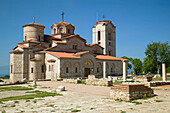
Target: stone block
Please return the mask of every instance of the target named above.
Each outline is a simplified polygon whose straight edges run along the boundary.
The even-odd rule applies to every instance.
[[[57,86],[57,91],[65,91],[65,86],[59,86],[58,88]]]

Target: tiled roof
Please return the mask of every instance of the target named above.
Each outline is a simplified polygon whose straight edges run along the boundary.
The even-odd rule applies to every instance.
[[[46,60],[49,62],[56,62],[56,60],[50,59],[51,60]]]
[[[12,50],[14,51],[10,51],[9,53],[24,53],[22,51],[16,50]]]
[[[86,40],[78,35],[74,34],[75,35],[66,36],[68,37],[63,37],[62,40],[66,40],[71,38],[76,37],[82,40],[86,43]]]
[[[81,52],[78,52],[73,55],[79,55],[87,53],[89,53],[89,51],[85,51]]]
[[[33,61],[40,61],[40,59],[35,58],[33,58],[29,60]]]
[[[61,38],[56,37],[52,35],[44,35],[45,38],[48,38],[49,37],[53,39],[61,40]]]
[[[106,60],[121,60],[128,61],[128,59],[120,58],[107,55],[97,55],[96,57],[97,59]]]
[[[94,43],[95,44],[88,44],[85,46],[92,46],[96,45],[104,49],[103,47],[98,44]]]
[[[94,24],[93,28],[97,27],[95,26],[101,22],[106,22],[102,25],[106,25],[110,23],[112,26],[112,27],[116,28],[117,27],[113,25],[112,22],[113,21],[107,20],[99,20],[101,21],[97,21],[95,25]]]
[[[59,58],[68,58],[79,59],[79,57],[75,56],[74,57],[74,53],[70,53],[60,52],[50,52],[48,51],[47,53],[51,54]]]
[[[37,23],[31,23],[21,26],[23,27],[35,25],[36,26],[40,26],[44,28],[45,28],[45,26]]]
[[[63,21],[62,21],[58,23],[53,23],[56,25],[62,24],[69,25],[73,26],[73,27],[75,26],[71,24]]]
[[[61,41],[57,41],[53,40],[53,42],[62,44],[66,44],[66,43]]]
[[[39,52],[34,52],[37,53],[45,53],[45,51],[37,51]]]

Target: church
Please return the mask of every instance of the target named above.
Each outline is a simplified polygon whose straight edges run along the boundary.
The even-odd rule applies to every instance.
[[[47,79],[54,80],[68,78],[85,78],[89,75],[95,75],[100,78],[102,77],[105,78],[108,76],[118,75],[122,75],[126,74],[127,70],[127,59],[120,58],[116,57],[116,28],[110,20],[103,20],[97,21],[95,25],[94,24],[92,28],[92,32],[93,44],[86,44],[86,39],[77,34],[74,33],[75,27],[73,24],[68,23],[63,20],[62,22],[51,24],[51,35],[44,34],[44,30],[45,26],[34,22],[22,26],[23,28],[23,42],[19,42],[13,49],[13,51],[10,51],[10,78],[11,82],[20,81],[23,79],[30,80],[43,80]]]

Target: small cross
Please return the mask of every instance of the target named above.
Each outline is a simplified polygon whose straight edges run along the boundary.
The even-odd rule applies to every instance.
[[[33,15],[33,23],[35,23],[35,17]]]
[[[64,21],[64,12],[62,12],[61,16],[62,14],[62,21]]]
[[[105,16],[103,14],[103,20],[105,20]]]

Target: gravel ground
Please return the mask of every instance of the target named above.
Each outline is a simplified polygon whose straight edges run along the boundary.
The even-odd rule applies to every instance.
[[[59,86],[65,86],[67,91],[61,92],[64,96],[47,97],[39,99],[31,99],[30,103],[25,101],[27,100],[19,100],[19,103],[14,103],[14,101],[12,101],[4,102],[4,104],[0,104],[0,111],[4,110],[8,113],[13,113],[17,112],[17,113],[21,112],[30,113],[36,112],[41,113],[49,113],[53,112],[58,113],[70,113],[77,110],[78,111],[82,113],[122,113],[124,110],[127,113],[168,113],[170,110],[170,90],[155,90],[155,94],[159,96],[157,96],[144,100],[143,99],[137,100],[136,101],[142,102],[142,104],[136,105],[133,103],[124,102],[119,102],[109,98],[109,87],[96,86],[92,86],[77,84],[73,84],[58,82],[44,81],[36,83],[39,85],[42,85],[37,87],[37,90],[49,91],[53,91],[55,89]],[[3,95],[6,95],[11,96],[11,93],[15,94],[13,96],[18,95],[11,91],[9,92],[3,92]],[[164,102],[155,102],[155,100],[161,100]],[[23,91],[17,91],[18,93],[22,92],[23,94]],[[51,87],[49,88],[42,88],[44,87]],[[27,85],[22,85],[25,86],[29,86]]]

